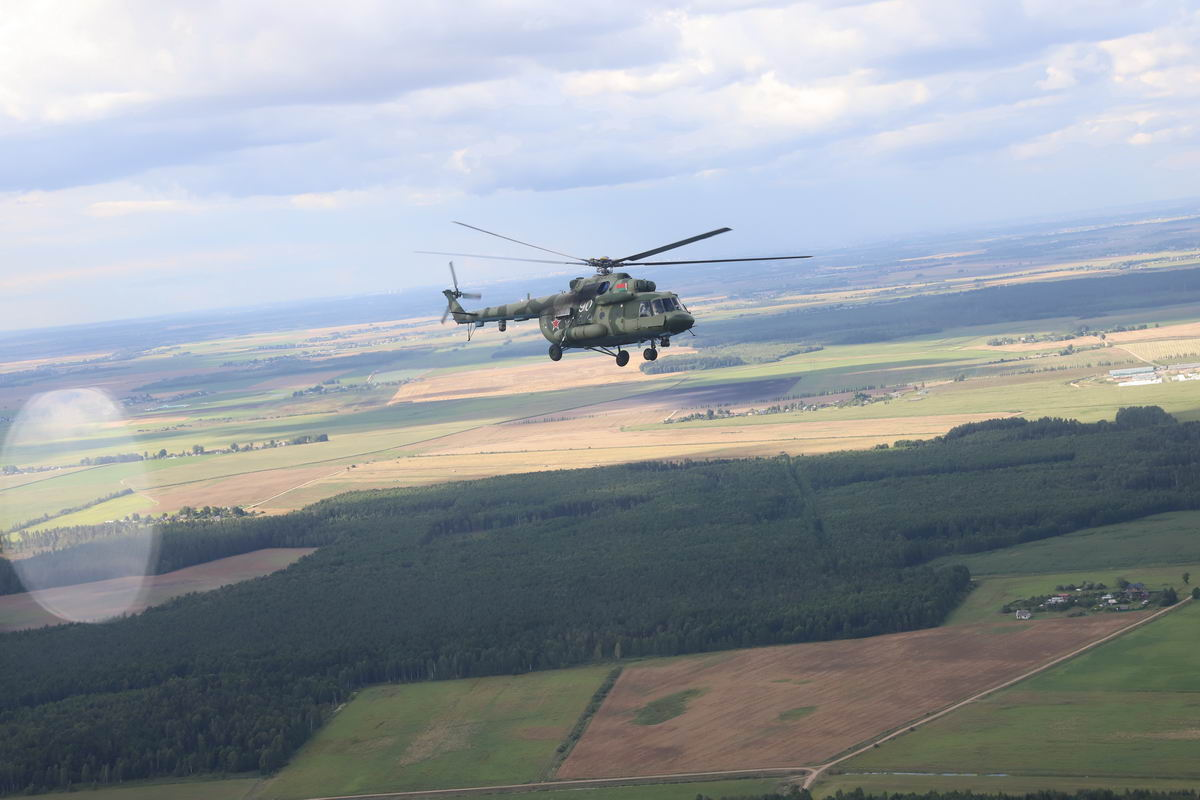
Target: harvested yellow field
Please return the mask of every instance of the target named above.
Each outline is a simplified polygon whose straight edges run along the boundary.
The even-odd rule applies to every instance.
[[[1126,351],[1138,358],[1148,361],[1161,362],[1173,359],[1194,357],[1200,361],[1200,338],[1189,338],[1161,341],[1150,341],[1129,343],[1120,345],[1119,349]]]
[[[646,375],[636,368],[637,360],[622,370],[606,358],[582,358],[566,363],[575,353],[568,353],[563,362],[556,363],[548,360],[542,363],[471,370],[423,377],[400,387],[391,402],[423,402],[532,393],[602,385],[648,383],[673,378],[678,381],[678,375]],[[694,352],[694,348],[672,347],[670,353],[663,352],[662,358]]]
[[[1200,322],[1190,322],[1158,327],[1147,328],[1142,330],[1117,332],[1107,334],[1106,339],[1111,342],[1118,343],[1126,343],[1170,339],[1193,338],[1200,337]]]
[[[549,470],[582,468],[658,459],[700,459],[815,454],[851,449],[864,449],[903,438],[931,438],[961,424],[997,417],[996,413],[956,414],[857,420],[829,420],[772,424],[658,428],[651,430],[627,430],[629,426],[660,422],[670,411],[650,398],[632,398],[526,423],[498,423],[443,437],[428,443],[414,445],[404,457],[365,462],[301,484],[255,507],[270,513],[287,511],[345,491],[419,485]]]
[[[43,602],[54,608],[69,608],[81,612],[77,618],[101,620],[122,613],[136,613],[175,597],[193,592],[201,592],[268,574],[286,567],[303,556],[313,552],[316,548],[269,548],[217,560],[146,578],[119,578],[43,590]],[[28,593],[0,596],[0,632],[5,632],[58,624],[62,621],[46,610]],[[137,601],[131,609],[125,606],[131,587],[137,589]]]

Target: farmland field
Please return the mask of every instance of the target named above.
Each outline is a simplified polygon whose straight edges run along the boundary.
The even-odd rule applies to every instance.
[[[220,559],[166,573],[145,578],[136,605],[132,608],[124,608],[129,586],[138,582],[137,578],[119,578],[43,591],[52,606],[87,607],[89,615],[104,618],[115,613],[133,613],[187,593],[206,591],[280,570],[312,551],[314,548],[271,548]],[[0,595],[0,633],[61,623],[59,619],[44,609],[29,593]]]
[[[988,552],[942,558],[938,563],[954,563],[966,565],[974,576],[1030,574],[1088,570],[1128,570],[1134,567],[1200,563],[1200,511],[1182,511],[1156,515],[1129,522],[1081,530],[1065,535]]]
[[[1069,330],[1079,322],[1070,316],[1028,321],[1006,321],[866,344],[839,344],[773,361],[781,342],[736,342],[722,346],[760,363],[689,372],[647,375],[632,367],[619,371],[603,356],[574,352],[559,365],[529,352],[540,340],[530,325],[465,344],[427,318],[229,336],[146,351],[136,358],[89,367],[87,381],[124,401],[128,422],[73,444],[73,459],[108,457],[131,441],[139,453],[176,456],[95,468],[22,485],[27,475],[7,476],[0,485],[0,529],[91,502],[128,487],[137,495],[99,504],[48,524],[87,524],[132,514],[174,512],[184,505],[245,505],[280,513],[350,489],[404,486],[489,475],[663,458],[702,458],[817,453],[937,436],[960,423],[996,416],[1110,418],[1124,404],[1157,404],[1185,419],[1200,417],[1192,385],[1177,382],[1125,390],[1098,378],[1110,367],[1143,363],[1121,348],[1162,348],[1196,340],[1199,310],[1195,303],[1103,313],[1088,320],[1094,327],[1141,327],[1109,334],[1110,347],[1063,353],[1061,340],[995,347],[987,344],[994,336]],[[828,401],[820,410],[663,423],[716,407],[743,411],[806,397],[820,404],[827,392],[886,386],[895,395],[865,404]],[[75,385],[67,359],[32,385],[0,388],[0,409],[14,408],[32,392]],[[782,298],[779,309],[867,299],[859,291]],[[30,443],[5,451],[0,460],[23,465],[43,463],[50,453]],[[696,308],[745,313],[747,302],[718,296],[697,299]],[[700,339],[666,350],[660,365],[722,343]],[[297,436],[328,434],[329,442],[279,447]],[[1072,347],[1103,343],[1077,336]],[[916,286],[909,295],[942,290]]]
[[[246,800],[259,782],[255,777],[219,780],[203,780],[169,783],[150,783],[125,785],[118,787],[102,787],[87,791],[85,796],[92,800]],[[54,800],[63,800],[81,797],[80,791],[47,793],[40,796]]]
[[[558,747],[612,667],[600,666],[521,675],[367,688],[337,714],[257,796],[270,800],[286,800],[314,796],[520,783],[539,780],[552,765]]]
[[[911,772],[847,772],[822,777],[811,790],[815,798],[826,798],[840,791],[847,792],[859,788],[874,794],[888,793],[969,791],[989,795],[1034,793],[1044,791],[1073,792],[1079,789],[1104,789],[1120,792],[1127,790],[1147,789],[1156,791],[1193,790],[1197,786],[1194,779],[1147,776],[1134,778],[1087,776],[986,775],[982,774],[919,774]]]
[[[1109,569],[1095,569],[1084,571],[1037,573],[1002,576],[983,576],[964,602],[949,617],[945,624],[960,625],[1006,619],[999,611],[1005,602],[1053,593],[1057,585],[1080,584],[1086,581],[1101,582],[1114,587],[1118,579],[1123,577],[1131,582],[1142,582],[1151,590],[1173,586],[1182,594],[1186,587],[1181,577],[1185,571],[1194,576],[1200,573],[1200,562],[1190,564],[1179,564],[1171,566],[1148,566],[1117,570]],[[1057,614],[1035,614],[1035,622],[1057,618]],[[1108,615],[1123,616],[1107,611]]]
[[[535,792],[517,794],[505,793],[472,795],[479,800],[499,800],[503,798],[525,798],[529,800],[694,800],[699,794],[717,800],[723,797],[746,797],[782,791],[781,779],[767,778],[744,778],[744,779],[641,784],[632,786],[599,787],[539,790]]]
[[[934,629],[855,640],[804,644],[644,662],[628,666],[575,749],[558,772],[560,779],[759,767],[795,767],[820,763],[846,748],[1025,671],[1132,622],[1138,615],[1112,615],[1022,625],[1011,620],[992,625]],[[637,712],[653,701],[695,689],[683,713],[654,725],[637,725]],[[811,713],[790,716],[787,712],[813,706]]]
[[[1195,647],[1200,626],[1200,604],[1192,602],[1150,624],[1017,685],[980,700],[841,765],[845,772],[895,771],[1001,773],[1016,775],[1097,776],[1200,779],[1200,761],[1196,757],[1200,734],[1200,648]]]

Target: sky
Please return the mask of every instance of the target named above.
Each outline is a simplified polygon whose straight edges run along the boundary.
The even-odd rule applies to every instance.
[[[705,0],[681,4],[649,0],[317,1],[6,0],[0,20],[0,330],[439,286],[447,282],[445,258],[415,254],[416,249],[539,256],[449,223],[458,220],[576,255],[619,257],[725,225],[735,231],[677,252],[698,258],[813,253],[888,238],[1200,196],[1200,5],[1183,0],[890,0],[876,2]],[[456,258],[464,285],[536,274],[543,266]],[[431,291],[431,314],[441,313],[442,299]]]

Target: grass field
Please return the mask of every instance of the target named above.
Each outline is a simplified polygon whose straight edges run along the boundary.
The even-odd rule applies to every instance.
[[[1200,563],[1200,511],[1186,511],[1160,514],[1129,522],[1081,530],[1073,533],[989,552],[942,558],[938,564],[954,563],[966,565],[974,576],[1030,574],[1065,571],[1130,569],[1135,567]]]
[[[856,744],[1004,681],[1132,622],[1139,614],[1112,615],[1024,624],[1011,620],[972,626],[946,627],[862,639],[804,644],[636,662],[627,666],[585,733],[557,774],[561,778],[585,778],[712,770],[815,765]],[[637,724],[637,713],[656,700],[700,687],[707,691],[690,699],[683,713],[650,726]]]
[[[364,690],[312,739],[279,775],[266,783],[259,795],[266,800],[287,800],[315,796],[521,783],[539,780],[551,765],[557,749],[611,668],[600,666],[513,676],[377,687]]]
[[[981,577],[965,601],[948,618],[946,625],[961,625],[992,621],[1001,622],[1008,618],[999,612],[1005,602],[1053,593],[1057,585],[1078,584],[1086,581],[1101,582],[1114,587],[1118,578],[1124,577],[1131,582],[1142,582],[1151,590],[1173,585],[1182,596],[1186,588],[1181,573],[1190,572],[1193,577],[1200,574],[1200,562],[1170,566],[1140,567],[1117,570],[1108,569]],[[1035,615],[1034,623],[1061,618],[1062,614],[1046,613]],[[1138,612],[1106,613],[1100,616],[1123,616]]]
[[[1173,613],[1020,684],[990,696],[841,765],[845,772],[888,771],[1002,773],[1013,775],[1104,776],[1127,778],[1185,778],[1200,782],[1200,648],[1196,645],[1200,631],[1200,603],[1191,602]]]
[[[694,800],[699,795],[719,800],[723,797],[738,797],[759,795],[781,790],[781,779],[747,778],[743,779],[674,783],[646,784],[631,786],[539,790],[535,792],[520,794],[490,794],[472,795],[479,800],[499,800],[503,798],[527,798],[531,800]]]
[[[1021,794],[1045,791],[1073,792],[1078,789],[1108,789],[1118,792],[1136,789],[1149,789],[1159,791],[1182,790],[1196,790],[1197,780],[1191,779],[1148,777],[1128,778],[1089,776],[967,775],[857,773],[825,775],[811,790],[814,798],[828,798],[840,790],[847,792],[861,787],[864,791],[877,794],[919,792],[971,791],[981,794]]]
[[[171,783],[150,783],[98,788],[94,790],[83,786],[80,791],[40,794],[43,798],[59,799],[87,797],[91,800],[245,800],[260,781],[253,778],[243,779],[201,780]]]

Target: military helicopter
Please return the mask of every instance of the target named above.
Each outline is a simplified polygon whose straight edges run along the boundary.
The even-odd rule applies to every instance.
[[[690,331],[696,320],[673,292],[659,290],[653,281],[633,277],[619,268],[695,264],[805,259],[812,256],[788,256],[666,261],[644,261],[640,260],[733,230],[727,226],[622,258],[580,258],[522,241],[455,220],[454,224],[572,260],[567,261],[428,251],[418,253],[516,261],[587,266],[595,269],[594,275],[572,279],[566,292],[473,311],[464,310],[459,299],[479,299],[481,295],[460,290],[453,264],[449,262],[453,288],[442,291],[448,303],[441,323],[452,317],[457,324],[468,326],[468,340],[475,329],[494,321],[501,332],[512,322],[538,318],[541,332],[550,343],[549,358],[557,363],[568,349],[590,350],[614,357],[617,367],[627,366],[631,356],[624,346],[649,343],[642,356],[649,362],[658,359],[658,348],[669,348],[671,336]]]

